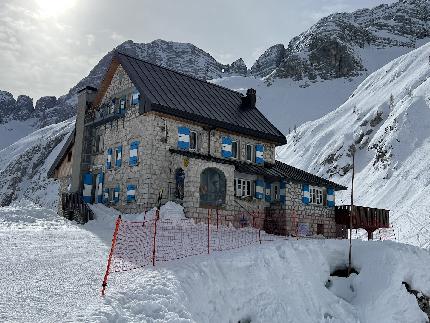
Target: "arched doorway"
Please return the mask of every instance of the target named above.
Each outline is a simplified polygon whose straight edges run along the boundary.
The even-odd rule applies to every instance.
[[[216,168],[207,168],[202,171],[200,178],[200,205],[203,207],[219,207],[225,204],[226,196],[226,179],[224,173],[220,170]]]

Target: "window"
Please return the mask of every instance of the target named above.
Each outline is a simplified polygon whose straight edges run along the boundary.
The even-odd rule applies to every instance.
[[[69,163],[72,159],[72,151],[69,151],[67,156],[67,160]]]
[[[272,189],[273,195],[273,200],[275,201],[279,201],[280,197],[279,196],[279,186],[278,184],[274,184],[273,187],[273,191]]]
[[[248,197],[252,196],[252,182],[251,180],[241,179],[236,179],[234,180],[235,186],[235,196],[240,197]]]
[[[176,182],[175,189],[175,197],[178,199],[182,200],[184,197],[184,187],[185,173],[183,169],[181,168],[180,168],[176,170],[175,175],[175,184]]]
[[[321,188],[317,187],[310,186],[310,201],[308,201],[312,204],[321,205],[323,205],[323,191]]]
[[[251,144],[247,144],[246,147],[246,161],[253,162],[253,146]]]
[[[110,114],[114,114],[115,112],[116,99],[114,99],[116,98],[112,99],[109,112]]]
[[[189,150],[194,151],[198,150],[197,149],[197,133],[194,131],[190,131],[190,145]]]
[[[200,190],[199,188],[200,196],[200,204],[204,207],[217,207],[225,204],[226,192],[226,180],[225,176],[223,172],[216,168],[207,168],[201,173],[200,180]]]
[[[92,150],[93,148],[93,153],[97,153],[101,152],[103,147],[102,142],[102,136],[98,135],[95,136],[95,141],[93,141],[93,145]]]
[[[236,141],[232,141],[232,158],[237,159],[238,159],[238,142]]]
[[[324,235],[324,224],[317,224],[317,235]]]

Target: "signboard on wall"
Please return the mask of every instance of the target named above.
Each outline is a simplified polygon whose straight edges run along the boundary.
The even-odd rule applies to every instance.
[[[310,230],[309,223],[298,223],[298,236],[305,237],[310,235]]]

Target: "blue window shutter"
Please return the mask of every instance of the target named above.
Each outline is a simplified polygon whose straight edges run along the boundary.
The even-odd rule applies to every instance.
[[[263,180],[256,180],[256,188],[255,197],[258,199],[263,199],[264,197],[264,191],[265,185]]]
[[[102,203],[103,201],[103,189],[104,179],[104,175],[103,173],[99,173],[97,176],[97,203]]]
[[[232,156],[232,141],[231,137],[225,136],[226,137],[222,137],[222,141],[221,156],[224,158],[231,158]]]
[[[281,180],[280,185],[280,199],[281,203],[286,203],[286,182],[283,178],[283,180]]]
[[[327,188],[327,206],[330,207],[334,207],[335,205],[335,192],[334,188]]]
[[[256,163],[259,164],[264,164],[264,145],[260,144],[259,144],[255,146],[256,154]]]
[[[116,148],[117,153],[117,157],[115,162],[115,166],[117,167],[121,167],[122,163],[122,145],[121,145]]]
[[[134,92],[132,93],[131,104],[134,105],[140,104],[139,103],[139,96],[140,96],[139,92]]]
[[[189,150],[190,144],[190,129],[186,127],[178,127],[178,148],[184,150]]]
[[[104,204],[108,204],[109,200],[109,188],[105,188],[104,191],[103,198],[103,202]]]
[[[112,158],[113,150],[114,149],[110,148],[107,150],[107,154],[106,167],[107,169],[111,169],[112,167]]]
[[[132,184],[128,184],[127,187],[127,202],[131,202],[135,201],[135,194],[136,186]]]
[[[266,183],[265,198],[266,202],[270,202],[272,201],[271,194],[271,183],[266,182],[268,183]]]
[[[83,198],[84,202],[89,203],[93,202],[92,201],[92,186],[93,178],[91,173],[85,173],[83,176]]]
[[[119,199],[120,188],[118,184],[114,189],[114,202],[115,204],[119,203],[120,197]]]
[[[303,195],[302,196],[302,200],[304,204],[309,204],[310,200],[310,195],[309,184],[302,184],[302,191]]]
[[[139,141],[135,141],[130,144],[130,152],[129,165],[132,166],[136,166],[138,163],[138,153]]]

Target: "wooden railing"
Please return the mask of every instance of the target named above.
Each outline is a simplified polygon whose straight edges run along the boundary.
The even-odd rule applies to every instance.
[[[389,210],[381,209],[359,206],[354,206],[354,210],[352,218],[352,228],[357,229],[362,228],[368,231],[370,230],[373,231],[379,228],[389,228]],[[351,209],[351,205],[344,205],[340,206],[335,206],[335,214],[336,224],[345,225],[349,227],[350,221]]]
[[[70,220],[74,220],[80,223],[85,223],[90,220],[94,219],[94,213],[85,202],[80,194],[81,193],[62,193],[61,199],[61,203],[64,216]]]

